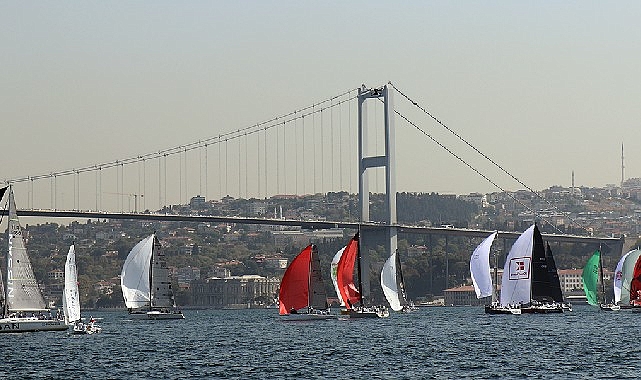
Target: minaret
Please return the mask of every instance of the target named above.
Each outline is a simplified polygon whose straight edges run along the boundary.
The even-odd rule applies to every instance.
[[[571,197],[574,198],[575,192],[575,179],[574,170],[572,170],[571,181]]]

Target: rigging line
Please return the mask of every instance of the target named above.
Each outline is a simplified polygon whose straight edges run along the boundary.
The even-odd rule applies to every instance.
[[[276,194],[280,194],[280,146],[279,129],[277,128],[275,129],[276,139]]]
[[[315,123],[316,119],[314,110],[312,110],[312,135],[313,157],[313,170],[312,172],[313,186],[312,188],[315,195],[316,193],[316,161],[317,157],[316,152],[316,144],[314,143],[315,137],[315,133],[316,127]]]
[[[144,160],[142,161],[143,169],[143,175],[142,173],[143,178],[143,182],[142,197],[141,195],[142,201],[142,211],[145,211],[146,209],[145,194],[146,196],[146,161]]]
[[[265,191],[264,193],[265,197],[263,198],[267,199],[268,191],[268,177],[267,172],[268,172],[267,151],[267,129],[268,128],[264,127],[264,166],[264,171]]]
[[[339,133],[339,157],[338,161],[339,167],[339,186],[341,191],[343,191],[343,181],[342,174],[343,176],[342,165],[343,152],[342,147],[342,135],[343,133],[342,126],[343,108],[341,104],[339,107],[339,127],[338,125]]]
[[[244,138],[245,146],[245,198],[249,200],[248,189],[248,142],[247,133],[245,133],[245,140]]]
[[[261,194],[261,180],[260,159],[261,155],[260,154],[260,134],[256,134],[256,145],[257,143],[256,149],[256,176],[257,182],[256,180],[257,188],[257,193],[256,197],[260,200]]]
[[[394,112],[408,123],[435,143],[470,169],[490,183],[499,189],[507,194],[513,200],[531,212],[545,220],[556,230],[560,233],[563,233],[555,225],[551,223],[539,213],[529,207],[515,197],[504,189],[499,185],[463,159],[451,150],[437,140],[417,125],[411,121],[405,116],[399,112],[395,110]]]
[[[302,118],[302,142],[301,146],[302,150],[302,160],[301,158],[302,166],[302,190],[303,194],[306,194],[306,167],[305,163],[306,151],[305,130],[306,125],[304,115]]]
[[[331,169],[331,175],[330,177],[331,181],[330,190],[333,189],[334,183],[334,133],[333,128],[334,130],[333,119],[333,107],[331,101],[330,102],[330,147]]]
[[[161,166],[161,161],[159,158],[158,163],[158,199],[159,203],[158,205],[158,209],[161,209],[162,207],[162,185]]]
[[[417,102],[409,98],[406,94],[401,91],[391,82],[388,83],[408,101],[423,112],[448,131],[476,152],[518,183],[526,188],[538,198],[558,210],[558,207],[550,202],[550,201],[544,198],[534,190],[504,168],[465,139],[455,131],[450,128],[426,109],[418,104]],[[577,222],[577,224],[584,228],[586,227]]]
[[[242,192],[241,183],[242,174],[241,171],[242,171],[241,166],[241,140],[238,140],[238,162],[237,160],[238,168],[238,198],[242,200],[242,195],[241,190]]]
[[[219,140],[217,145],[218,147],[218,173],[217,171],[218,183],[219,187],[218,198],[219,200],[223,198],[222,191],[222,178],[221,159],[222,161],[221,154],[221,150],[220,137],[219,135]]]
[[[298,135],[297,120],[294,120],[294,141],[295,155],[294,159],[295,163],[295,194],[298,195],[298,150],[299,152],[298,145]]]
[[[324,160],[325,162],[324,155],[325,154],[324,147],[324,141],[323,114],[323,110],[321,107],[320,120],[320,132],[321,140],[320,138],[321,144],[321,173],[320,177],[321,181],[321,185],[320,190],[323,195],[324,193],[324,174],[325,176],[324,169]]]

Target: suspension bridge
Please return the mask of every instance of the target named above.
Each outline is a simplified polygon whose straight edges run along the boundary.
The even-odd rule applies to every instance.
[[[108,162],[94,163],[57,171],[4,179],[13,186],[22,216],[153,220],[172,221],[209,221],[230,223],[299,226],[314,228],[357,228],[361,226],[385,230],[391,242],[388,249],[395,250],[396,233],[419,233],[452,236],[485,237],[491,231],[410,226],[399,224],[396,219],[396,136],[443,151],[500,191],[506,191],[499,183],[434,136],[425,125],[434,126],[451,135],[477,156],[520,187],[537,194],[522,181],[472,144],[392,83],[376,88],[361,87],[347,90],[313,104],[261,122],[177,146],[120,158]],[[185,205],[192,196],[201,196],[208,200],[218,200],[228,197],[244,199],[266,199],[273,196],[316,194],[330,192],[345,192],[359,195],[360,217],[358,221],[335,221],[229,216],[195,215],[178,215],[168,212],[172,205]],[[620,253],[623,248],[623,239],[607,237],[571,236],[559,234],[545,236],[549,241],[603,243]],[[369,193],[384,193],[386,197],[386,220],[372,222],[369,217]],[[399,150],[398,155],[420,156],[421,151]],[[519,232],[499,232],[505,239],[515,239]],[[556,207],[542,198],[548,209]],[[539,214],[538,210],[530,209],[533,214]]]

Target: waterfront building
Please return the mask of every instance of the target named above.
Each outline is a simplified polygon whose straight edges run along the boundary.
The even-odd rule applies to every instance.
[[[244,275],[240,276],[231,276],[223,278],[213,277],[204,280],[194,281],[191,283],[191,287],[194,306],[214,308],[248,308],[265,306],[271,304],[277,297],[280,281],[278,278],[268,278],[256,275]]]

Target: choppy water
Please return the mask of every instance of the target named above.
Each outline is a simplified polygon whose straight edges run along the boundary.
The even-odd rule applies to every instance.
[[[393,379],[526,378],[554,379],[573,378],[639,378],[641,351],[638,339],[641,315],[626,311],[606,313],[583,305],[564,315],[486,315],[479,307],[424,308],[413,314],[392,314],[388,319],[285,322],[277,318],[277,310],[208,311],[186,311],[184,321],[134,321],[128,319],[125,312],[92,313],[96,317],[103,317],[103,333],[89,336],[76,336],[58,332],[11,334],[0,334],[0,351],[3,359],[0,368],[0,379],[19,378],[48,379],[54,378],[77,379],[211,379],[348,378],[361,379],[372,378]]]

